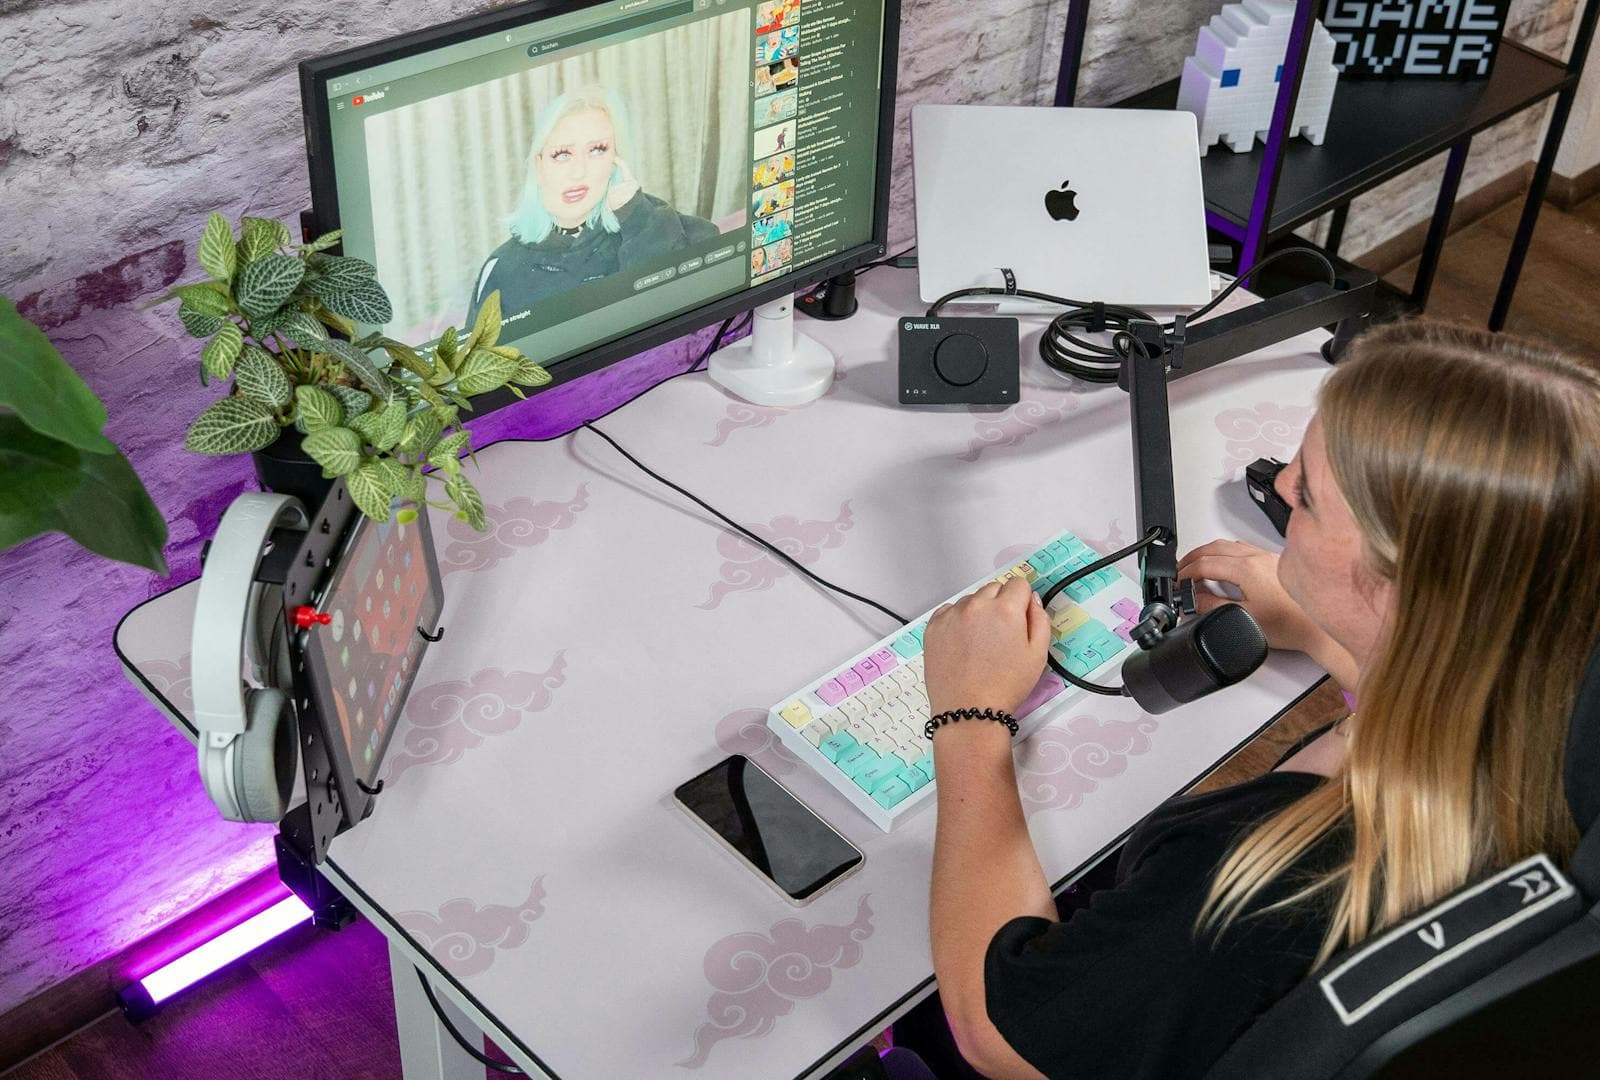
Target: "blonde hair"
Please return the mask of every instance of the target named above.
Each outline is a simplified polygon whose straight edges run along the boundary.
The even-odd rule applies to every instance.
[[[1600,629],[1600,365],[1537,344],[1455,325],[1416,320],[1380,327],[1359,337],[1322,389],[1319,402],[1330,469],[1364,538],[1366,568],[1392,587],[1393,614],[1362,680],[1345,763],[1336,775],[1247,834],[1220,866],[1196,927],[1221,932],[1263,891],[1331,830],[1349,828],[1349,861],[1262,910],[1319,898],[1332,913],[1316,964],[1433,902],[1484,872],[1541,851],[1565,861],[1579,837],[1562,792],[1564,741],[1584,665]]]

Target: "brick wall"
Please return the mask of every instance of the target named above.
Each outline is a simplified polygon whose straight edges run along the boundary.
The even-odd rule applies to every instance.
[[[143,311],[140,304],[166,286],[199,273],[187,260],[207,210],[291,219],[308,201],[295,65],[299,59],[496,5],[424,0],[403,4],[376,0],[216,0],[204,6],[167,0],[0,0],[0,288],[45,327],[63,354],[109,405],[111,436],[125,449],[171,524],[169,581],[90,557],[59,537],[39,539],[0,557],[0,845],[0,1012],[126,945],[270,860],[269,830],[222,823],[196,783],[193,751],[123,678],[109,644],[118,618],[136,602],[196,574],[198,549],[222,510],[251,479],[246,461],[198,458],[181,450],[181,430],[214,395],[196,381],[197,343],[177,333],[172,310]],[[892,233],[897,248],[913,238],[905,116],[913,101],[1045,104],[1052,100],[1066,6],[1063,0],[905,0]],[[1094,8],[1079,100],[1098,105],[1174,75],[1215,3],[1104,0]],[[599,400],[624,396],[684,361],[686,343],[611,368],[504,418],[524,434],[557,430]],[[1345,252],[1360,252],[1428,215],[1438,177],[1437,163],[1359,201],[1348,225]],[[1462,186],[1465,193],[1529,160],[1541,115],[1533,114],[1479,136]],[[1514,3],[1515,34],[1560,51],[1574,1]]]

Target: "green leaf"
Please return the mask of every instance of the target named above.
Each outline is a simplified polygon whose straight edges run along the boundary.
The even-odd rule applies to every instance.
[[[245,263],[253,262],[289,244],[292,238],[288,228],[275,220],[245,216],[241,218],[238,257]]]
[[[302,385],[294,388],[294,396],[296,404],[296,425],[302,432],[313,433],[321,429],[339,425],[344,422],[346,410],[337,395],[332,392],[333,388]]]
[[[401,439],[406,423],[406,406],[403,400],[395,398],[380,412],[375,414],[379,419],[373,443],[376,449],[387,452],[393,449]]]
[[[208,315],[224,316],[229,313],[229,295],[214,283],[193,283],[175,287],[171,294],[180,297],[182,308]]]
[[[78,374],[63,359],[43,332],[19,314],[11,301],[0,294],[0,407],[12,409],[31,429],[76,448],[98,454],[117,454],[117,447],[100,433],[108,420],[104,406]]]
[[[484,531],[486,527],[483,501],[481,495],[467,477],[457,474],[445,482],[446,493],[465,515],[465,519],[475,530]]]
[[[456,388],[462,393],[470,396],[483,393],[504,385],[520,369],[520,363],[479,347],[472,351],[457,371]]]
[[[235,298],[241,310],[251,319],[259,319],[272,314],[289,298],[304,272],[304,263],[295,256],[268,254],[246,264],[239,272],[235,284]]]
[[[492,348],[496,343],[500,334],[502,317],[499,290],[497,289],[484,298],[480,306],[472,331],[472,338],[477,348],[486,349]]]
[[[373,463],[383,474],[386,487],[390,490],[393,496],[397,497],[409,486],[411,475],[411,470],[392,458],[388,457],[373,458]]]
[[[375,282],[377,275],[376,268],[370,263],[357,257],[318,255],[310,260],[311,267],[317,275],[319,285],[335,290],[352,288],[367,282]]]
[[[185,436],[185,448],[197,453],[219,455],[249,452],[266,447],[279,436],[280,428],[271,410],[257,402],[241,397],[228,397],[215,402],[198,417]]]
[[[413,507],[408,506],[396,512],[395,519],[397,523],[403,525],[412,523],[418,518],[418,511]]]
[[[328,335],[322,324],[308,312],[300,311],[288,311],[277,322],[276,330],[296,345],[305,348],[316,348],[328,339]]]
[[[366,412],[373,400],[371,395],[356,388],[333,384],[322,388],[337,398],[347,414],[353,416]]]
[[[420,466],[414,466],[409,469],[406,481],[400,488],[400,497],[419,503],[426,501],[427,490],[426,483],[426,478],[421,471]]]
[[[226,378],[233,370],[234,364],[241,354],[243,337],[238,325],[230,321],[225,321],[216,334],[202,349],[200,361],[203,383],[205,374],[219,379]]]
[[[459,330],[452,325],[444,333],[435,346],[435,352],[436,362],[441,359],[447,367],[454,358],[459,339]]]
[[[342,229],[335,229],[322,235],[310,242],[300,246],[300,250],[307,254],[319,253],[340,243],[342,235]]]
[[[237,260],[237,251],[232,229],[228,221],[220,214],[212,212],[208,216],[198,249],[198,259],[202,268],[216,280],[225,283],[230,282],[235,272]]]
[[[83,452],[72,445],[30,428],[20,415],[0,414],[0,552],[43,532],[61,531],[93,553],[149,569],[165,577],[168,571],[163,555],[168,528],[127,459],[113,446],[109,452]]]
[[[220,330],[225,321],[222,316],[206,314],[185,306],[180,308],[178,315],[180,321],[190,336],[197,338],[209,338]]]
[[[353,472],[362,462],[363,437],[349,427],[333,426],[314,431],[301,440],[304,452],[332,475],[343,476]]]
[[[382,417],[382,409],[376,411],[363,413],[348,418],[347,424],[361,435],[367,445],[375,446],[381,435]]]
[[[519,361],[516,373],[511,377],[511,381],[515,382],[524,386],[535,387],[550,384],[552,377],[545,368],[524,357]]]
[[[393,318],[392,306],[386,293],[377,282],[368,280],[348,287],[330,289],[325,287],[326,283],[319,282],[319,299],[328,310],[360,324],[373,325],[384,325]]]
[[[293,388],[286,373],[272,354],[256,345],[245,345],[238,360],[235,386],[240,392],[247,397],[277,409],[285,408],[293,398]]]
[[[394,394],[392,385],[386,374],[389,364],[387,359],[380,363],[368,354],[343,341],[332,339],[322,343],[321,350],[335,357],[347,372],[359,382],[380,401],[386,403],[392,399]]]
[[[460,452],[470,444],[470,431],[459,430],[437,441],[426,457],[430,465],[450,471],[450,466],[457,465]]]
[[[431,373],[432,369],[417,350],[403,343],[379,334],[375,334],[363,340],[365,348],[381,348],[390,358],[392,363],[398,363],[408,370],[425,379]]]
[[[360,466],[346,477],[347,488],[358,508],[370,518],[380,523],[388,521],[393,492],[388,486],[386,472],[371,461]]]
[[[319,303],[314,306],[312,314],[321,322],[347,338],[354,337],[354,324],[347,319],[329,311]]]
[[[412,416],[405,421],[404,429],[397,446],[400,452],[413,455],[425,455],[439,439],[444,426],[444,421],[434,409],[429,408]]]

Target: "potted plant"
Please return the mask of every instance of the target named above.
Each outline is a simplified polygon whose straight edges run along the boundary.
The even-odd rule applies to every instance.
[[[126,458],[102,433],[108,414],[96,395],[67,364],[39,329],[19,314],[10,300],[0,295],[0,553],[42,532],[61,531],[95,554],[167,574],[163,551],[167,536],[166,523]]]
[[[427,353],[377,333],[356,338],[356,325],[380,326],[393,318],[390,302],[370,262],[327,252],[340,241],[338,231],[295,245],[286,226],[270,219],[243,217],[236,232],[222,215],[211,213],[199,242],[198,261],[210,280],[178,286],[155,303],[179,299],[178,317],[189,335],[206,340],[200,354],[200,381],[233,379],[232,392],[203,411],[186,433],[185,448],[203,454],[253,453],[262,486],[299,495],[313,510],[335,477],[343,477],[356,507],[376,521],[387,521],[395,499],[404,501],[397,520],[412,520],[419,504],[439,505],[480,530],[485,527],[481,496],[461,470],[460,455],[471,450],[470,432],[459,425],[471,397],[499,388],[537,387],[551,381],[547,372],[513,347],[498,345],[501,318],[498,293],[485,299],[472,329],[463,337],[453,326]],[[441,484],[448,503],[428,499],[429,479]]]

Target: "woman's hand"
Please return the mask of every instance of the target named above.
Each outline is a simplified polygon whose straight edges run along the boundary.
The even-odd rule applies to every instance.
[[[1279,583],[1277,572],[1278,556],[1251,544],[1234,540],[1218,539],[1195,549],[1180,559],[1177,570],[1179,579],[1194,579],[1196,608],[1203,614],[1229,602],[1242,605],[1260,626],[1271,648],[1306,651],[1321,633]],[[1202,578],[1234,585],[1242,595],[1237,601],[1218,596],[1199,583]]]
[[[1246,542],[1218,539],[1193,550],[1180,559],[1177,570],[1179,579],[1194,579],[1196,608],[1202,615],[1225,603],[1236,603],[1245,608],[1261,628],[1271,648],[1301,651],[1312,657],[1346,689],[1354,690],[1359,676],[1353,657],[1310,619],[1296,601],[1290,597],[1279,582],[1277,572],[1278,556]],[[1241,593],[1238,599],[1219,597],[1198,583],[1203,578],[1232,585]]]
[[[1043,671],[1051,630],[1048,616],[1026,581],[1013,577],[1002,586],[991,582],[952,605],[943,605],[932,614],[924,635],[925,681],[932,713],[961,708],[990,708],[1013,713],[1037,683]]]

